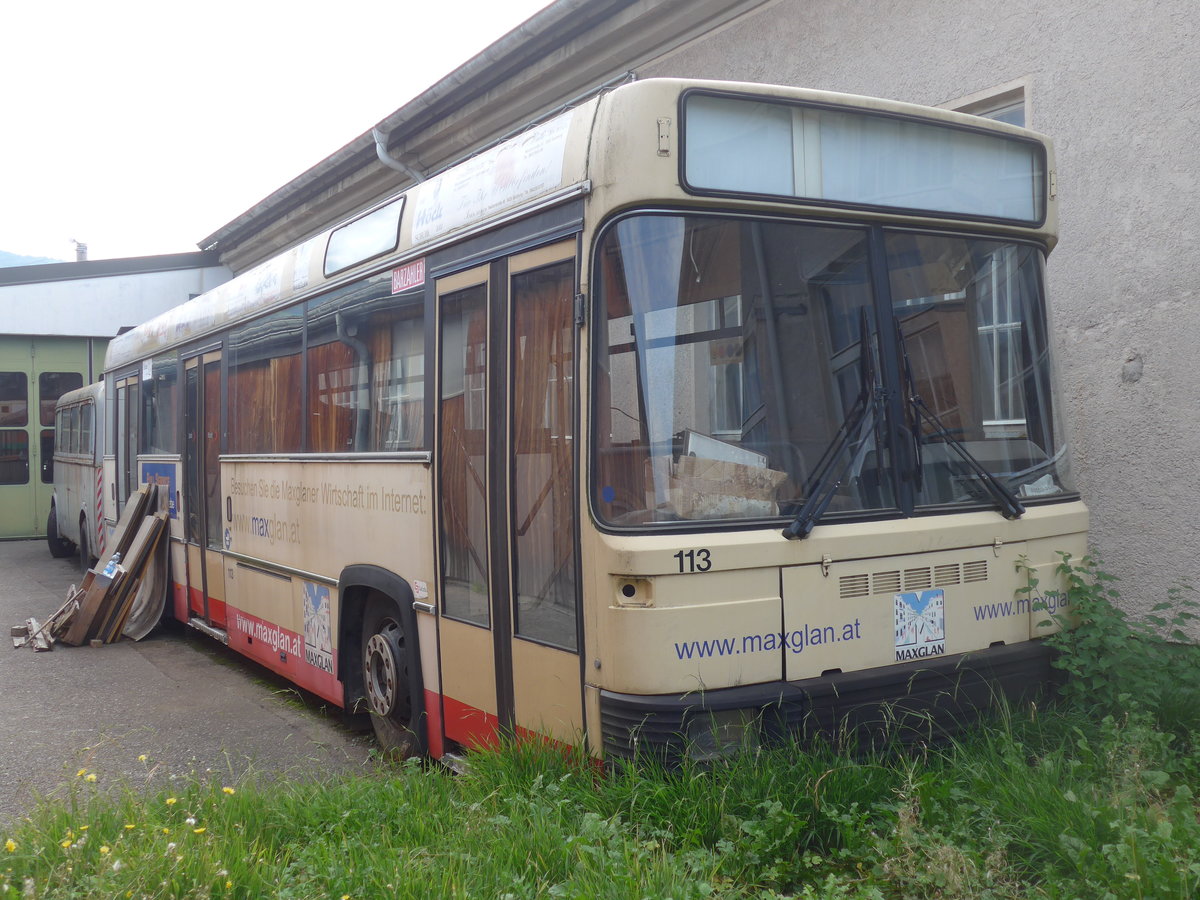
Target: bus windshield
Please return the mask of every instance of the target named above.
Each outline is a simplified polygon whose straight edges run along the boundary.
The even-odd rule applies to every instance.
[[[813,491],[830,492],[825,514],[907,515],[937,508],[995,507],[997,491],[988,474],[1022,502],[1073,494],[1069,457],[1053,389],[1042,284],[1043,252],[1034,246],[993,239],[847,226],[644,213],[622,219],[604,233],[597,250],[597,335],[594,406],[593,504],[600,521],[619,527],[682,521],[793,517]],[[865,405],[879,412],[862,421]]]

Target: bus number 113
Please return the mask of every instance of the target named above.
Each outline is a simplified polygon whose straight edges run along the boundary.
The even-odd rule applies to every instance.
[[[711,555],[709,549],[695,549],[697,550],[680,551],[673,555],[678,561],[680,573],[695,572],[707,572],[711,567]]]

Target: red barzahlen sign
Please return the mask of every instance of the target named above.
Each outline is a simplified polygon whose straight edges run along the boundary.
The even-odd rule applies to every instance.
[[[392,294],[398,293],[409,288],[423,284],[425,280],[425,260],[422,258],[396,268],[392,272]]]

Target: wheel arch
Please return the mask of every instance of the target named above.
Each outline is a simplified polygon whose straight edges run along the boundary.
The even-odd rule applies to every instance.
[[[394,573],[376,565],[350,565],[342,571],[338,583],[339,609],[338,629],[339,649],[339,676],[344,688],[344,704],[347,712],[354,713],[364,698],[365,692],[359,649],[362,639],[362,625],[368,602],[373,595],[380,595],[390,600],[395,606],[412,658],[409,667],[409,691],[412,714],[412,730],[418,742],[417,752],[424,756],[428,751],[427,721],[417,618],[413,605],[414,596],[410,583]]]

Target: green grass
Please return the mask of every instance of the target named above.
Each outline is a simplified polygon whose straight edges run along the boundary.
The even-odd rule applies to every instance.
[[[1195,750],[1141,714],[1096,720],[1077,710],[1027,708],[990,721],[950,746],[855,759],[794,745],[746,754],[714,768],[599,770],[577,755],[527,744],[472,758],[470,774],[457,776],[420,764],[319,783],[248,783],[232,787],[196,779],[171,792],[141,798],[133,790],[102,793],[82,775],[67,802],[43,805],[4,837],[0,897],[557,897],[616,898],[767,897],[1192,898],[1200,895],[1200,827],[1193,790],[1200,772]]]
[[[947,745],[847,756],[822,747],[783,746],[745,753],[713,767],[658,768],[649,764],[603,771],[578,753],[528,744],[470,758],[470,774],[454,776],[432,765],[381,766],[375,774],[304,783],[260,781],[223,786],[202,776],[150,797],[105,785],[105,774],[81,771],[67,800],[42,805],[0,838],[0,897],[477,898],[704,898],[782,897],[875,900],[898,898],[1192,899],[1200,895],[1200,809],[1194,796],[1200,773],[1195,727],[1200,700],[1200,649],[1163,645],[1139,628],[1122,636],[1117,612],[1098,601],[1083,608],[1108,635],[1098,651],[1070,636],[1062,639],[1073,681],[1064,703],[1007,709]],[[1116,653],[1124,672],[1109,665]]]

